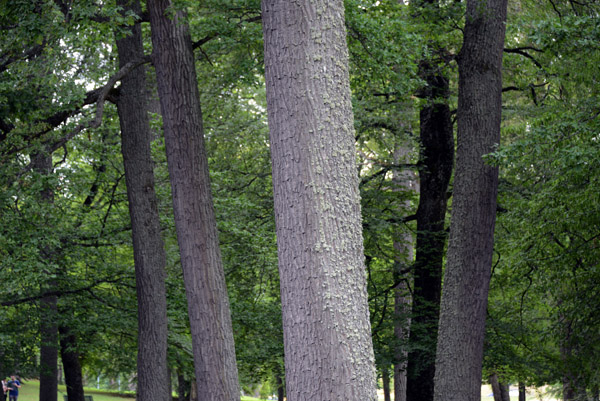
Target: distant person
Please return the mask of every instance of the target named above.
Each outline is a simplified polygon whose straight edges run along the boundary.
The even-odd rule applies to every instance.
[[[21,386],[21,382],[17,379],[15,375],[11,375],[11,380],[8,381],[7,386],[9,390],[8,397],[9,395],[9,401],[17,401],[17,400],[19,393],[19,389]]]
[[[8,378],[6,379],[2,379],[1,383],[2,385],[2,392],[1,399],[2,401],[6,401],[8,393],[8,389],[7,384]]]

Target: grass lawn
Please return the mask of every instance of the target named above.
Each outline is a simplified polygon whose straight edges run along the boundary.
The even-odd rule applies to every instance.
[[[35,380],[22,381],[22,386],[19,391],[18,401],[39,401],[39,381]],[[136,399],[124,397],[94,389],[85,388],[85,395],[92,395],[94,401],[133,401]],[[58,401],[63,401],[63,395],[66,395],[66,391],[65,386],[59,386]],[[251,397],[242,397],[242,401],[260,401],[259,399]]]
[[[19,394],[19,401],[39,401],[39,381],[35,380],[23,381]],[[92,395],[94,401],[134,401],[134,398],[130,397],[129,398],[110,393],[100,390],[85,388],[85,395]],[[491,387],[485,384],[482,388],[482,401],[493,401],[493,397],[491,395]],[[538,394],[531,392],[528,395],[528,399],[531,399],[547,401],[557,401],[546,394],[542,397]],[[59,386],[58,401],[63,401],[63,395],[66,395],[66,391],[64,386]],[[257,398],[249,397],[242,397],[240,401],[262,401]],[[519,399],[511,390],[511,401]],[[383,398],[382,394],[380,394],[381,401]]]
[[[22,386],[19,391],[18,401],[39,401],[39,381],[35,380],[22,381]],[[134,398],[127,398],[94,389],[89,389],[85,388],[85,395],[92,395],[94,401],[134,401]],[[66,395],[66,391],[65,386],[59,386],[58,397],[58,401],[63,401],[63,395]]]

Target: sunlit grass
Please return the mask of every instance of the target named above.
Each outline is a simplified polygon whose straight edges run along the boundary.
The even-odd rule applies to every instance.
[[[22,386],[19,392],[19,401],[39,401],[39,381],[35,380],[26,380],[28,381],[23,381]],[[127,397],[123,397],[116,394],[112,394],[101,390],[91,389],[85,389],[85,394],[93,396],[93,401],[134,401],[133,394],[131,398]],[[66,391],[65,386],[59,386],[58,397],[58,401],[63,401],[63,396],[66,395]],[[242,397],[240,401],[262,401],[257,398],[249,397]]]
[[[23,380],[21,389],[19,391],[18,401],[39,401],[39,381],[35,380]],[[118,395],[105,392],[94,389],[86,389],[84,394],[93,396],[93,401],[133,401],[134,398],[123,397]],[[63,396],[66,395],[66,391],[65,386],[59,386],[58,397],[58,401],[63,401]]]

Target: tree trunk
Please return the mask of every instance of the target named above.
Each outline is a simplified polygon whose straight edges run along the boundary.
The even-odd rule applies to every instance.
[[[41,342],[40,347],[40,378],[39,401],[57,401],[58,379],[58,347],[59,337],[57,320],[58,316],[57,309],[57,296],[53,295],[42,298],[40,302],[40,338]],[[35,172],[45,176],[49,175],[52,170],[52,157],[50,153],[43,150],[32,155],[32,167]],[[53,203],[54,197],[53,191],[48,188],[44,188],[40,193],[41,202],[50,204]],[[41,258],[49,264],[50,266],[54,251],[45,246],[40,251]],[[54,280],[50,279],[42,290],[52,290],[56,285]],[[47,271],[46,273],[50,276],[54,273]]]
[[[394,282],[398,283],[395,289],[394,296],[394,335],[396,343],[394,353],[394,401],[406,401],[407,373],[407,360],[406,343],[409,336],[410,319],[411,299],[410,291],[407,277],[401,277],[397,271],[394,275]],[[397,250],[399,246],[395,242],[394,246]]]
[[[146,101],[146,69],[142,66],[124,77],[121,82],[121,91],[117,105],[122,135],[122,149],[132,230],[138,311],[138,376],[137,399],[141,401],[168,401],[170,397],[169,379],[167,367],[167,318],[166,295],[166,254],[161,236],[161,230],[154,184],[153,162],[151,158],[151,133]],[[135,24],[131,28],[128,36],[116,40],[120,66],[142,57],[144,53],[140,24]],[[138,0],[118,0],[117,4],[123,7],[122,13],[133,12],[141,15],[141,7]]]
[[[562,313],[559,312],[562,335],[561,342],[559,347],[562,369],[563,401],[578,401],[587,399],[585,387],[581,384],[585,381],[582,380],[581,370],[578,366],[578,352],[576,342],[573,337],[573,322]],[[559,305],[562,304],[562,297],[559,297]],[[582,392],[584,395],[582,398]]]
[[[384,401],[391,401],[391,392],[390,379],[389,372],[387,368],[383,369],[382,370],[382,385],[384,396]]]
[[[499,382],[497,373],[494,372],[489,378],[489,381],[492,389],[494,401],[503,401],[501,394],[500,384]]]
[[[64,326],[59,326],[60,340],[60,346],[61,358],[64,372],[67,395],[69,401],[84,401],[84,395],[82,371],[77,348],[76,338],[74,334],[72,334],[68,328]]]
[[[416,257],[413,270],[414,283],[413,288],[413,300],[409,344],[408,348],[412,351],[408,354],[407,370],[407,401],[433,401],[436,351],[445,245],[446,241],[445,220],[447,210],[448,188],[452,173],[454,158],[454,136],[449,103],[449,81],[440,66],[444,62],[431,56],[419,62],[419,70],[425,84],[418,92],[418,96],[426,101],[420,111],[420,142],[421,148],[419,177],[420,181],[419,202],[417,213]],[[418,0],[410,4],[417,10],[421,8],[439,8],[438,0]],[[444,50],[435,48],[436,44],[432,42],[432,54],[444,54]]]
[[[412,298],[409,286],[410,274],[401,272],[403,270],[408,271],[408,267],[414,262],[414,241],[412,233],[404,232],[393,244],[396,255],[394,278],[394,283],[397,283],[394,293],[394,335],[395,339],[394,360],[394,401],[406,401],[407,371],[407,342],[409,335],[411,320],[411,310]],[[414,172],[400,171],[393,175],[394,189],[406,191],[419,191]],[[410,163],[411,146],[406,143],[397,142],[395,147],[394,156],[394,162],[399,165],[403,163]],[[410,209],[410,201],[406,200],[403,205],[403,213]]]
[[[283,378],[281,374],[277,374],[276,376],[277,390],[277,396],[278,401],[283,401],[285,396],[285,388]]]
[[[500,388],[500,395],[501,401],[510,401],[510,388],[508,383],[504,382],[500,382],[499,384]]]
[[[198,388],[196,380],[192,380],[191,382],[190,397],[189,396],[190,401],[199,401],[198,392]]]
[[[428,85],[422,95],[428,102],[420,111],[420,138],[421,142],[419,204],[417,211],[417,226],[416,257],[413,270],[414,284],[409,346],[407,369],[407,401],[433,401],[436,350],[445,242],[446,242],[445,219],[447,207],[448,189],[453,167],[454,153],[453,131],[450,110],[448,103],[449,91],[449,80],[440,74],[429,62],[422,62],[421,70]]]
[[[519,389],[519,396],[518,401],[526,401],[526,388],[525,383],[521,382],[520,381],[518,385]]]
[[[468,0],[463,45],[459,55],[458,141],[449,245],[441,306],[436,364],[434,400],[439,401],[479,401],[481,396],[481,376],[488,290],[491,269],[498,180],[498,169],[485,164],[482,156],[494,150],[500,139],[500,131],[502,96],[502,55],[504,40],[507,0]]]
[[[185,379],[183,373],[179,372],[177,376],[178,380],[178,401],[190,401],[191,382]]]
[[[56,322],[57,316],[57,296],[50,296],[42,299],[40,303],[41,321],[41,335],[40,358],[40,384],[39,401],[57,401],[58,381],[58,327]]]
[[[210,186],[208,164],[203,135],[202,119],[192,45],[184,12],[180,11],[174,12],[171,2],[167,0],[148,0],[154,53],[154,59],[162,114],[168,165],[172,189],[175,221],[187,296],[198,393],[204,401],[222,401],[239,400],[240,396],[229,302],[219,246],[218,235]]]
[[[510,391],[508,383],[498,381],[500,380],[496,372],[489,376],[489,381],[491,385],[493,393],[494,401],[510,401]]]
[[[376,401],[374,361],[367,300],[357,170],[355,162],[353,119],[348,77],[348,58],[345,33],[343,1],[307,0],[295,1],[263,0],[262,5],[268,113],[273,174],[273,181],[283,320],[287,397],[289,401],[339,400],[348,401]]]

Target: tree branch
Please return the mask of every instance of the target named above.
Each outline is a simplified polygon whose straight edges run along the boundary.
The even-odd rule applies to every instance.
[[[143,56],[145,57],[130,62],[121,67],[116,74],[109,78],[108,82],[103,87],[99,88],[95,117],[92,121],[79,124],[76,128],[60,140],[48,145],[50,153],[58,149],[84,129],[93,129],[97,128],[101,125],[104,108],[104,103],[109,95],[115,84],[130,72],[142,65],[151,62],[151,56]]]
[[[40,55],[44,49],[46,45],[45,39],[42,44],[36,45],[31,48],[27,50],[21,54],[10,57],[0,63],[0,73],[6,70],[10,64],[22,59],[29,60],[36,57]]]
[[[31,296],[23,298],[13,299],[7,300],[0,303],[1,306],[10,306],[37,301],[46,297],[53,296],[62,297],[60,296],[71,295],[89,291],[99,285],[109,283],[117,283],[123,280],[123,278],[117,278],[115,279],[103,279],[97,280],[87,286],[76,289],[68,290],[55,290],[47,291]]]
[[[206,43],[220,36],[220,33],[216,32],[214,32],[210,34],[199,40],[195,42],[193,42],[192,47],[194,50],[200,47]],[[262,17],[261,15],[253,17],[247,19],[243,19],[239,21],[238,25],[242,23],[251,22],[256,22],[261,21]]]
[[[542,52],[541,50],[533,48],[534,47],[524,47],[520,48],[516,48],[510,49],[506,48],[503,50],[505,53],[509,53],[518,54],[523,56],[529,59],[539,68],[543,70],[544,68],[535,58],[525,51],[525,49],[533,50],[537,51]]]

